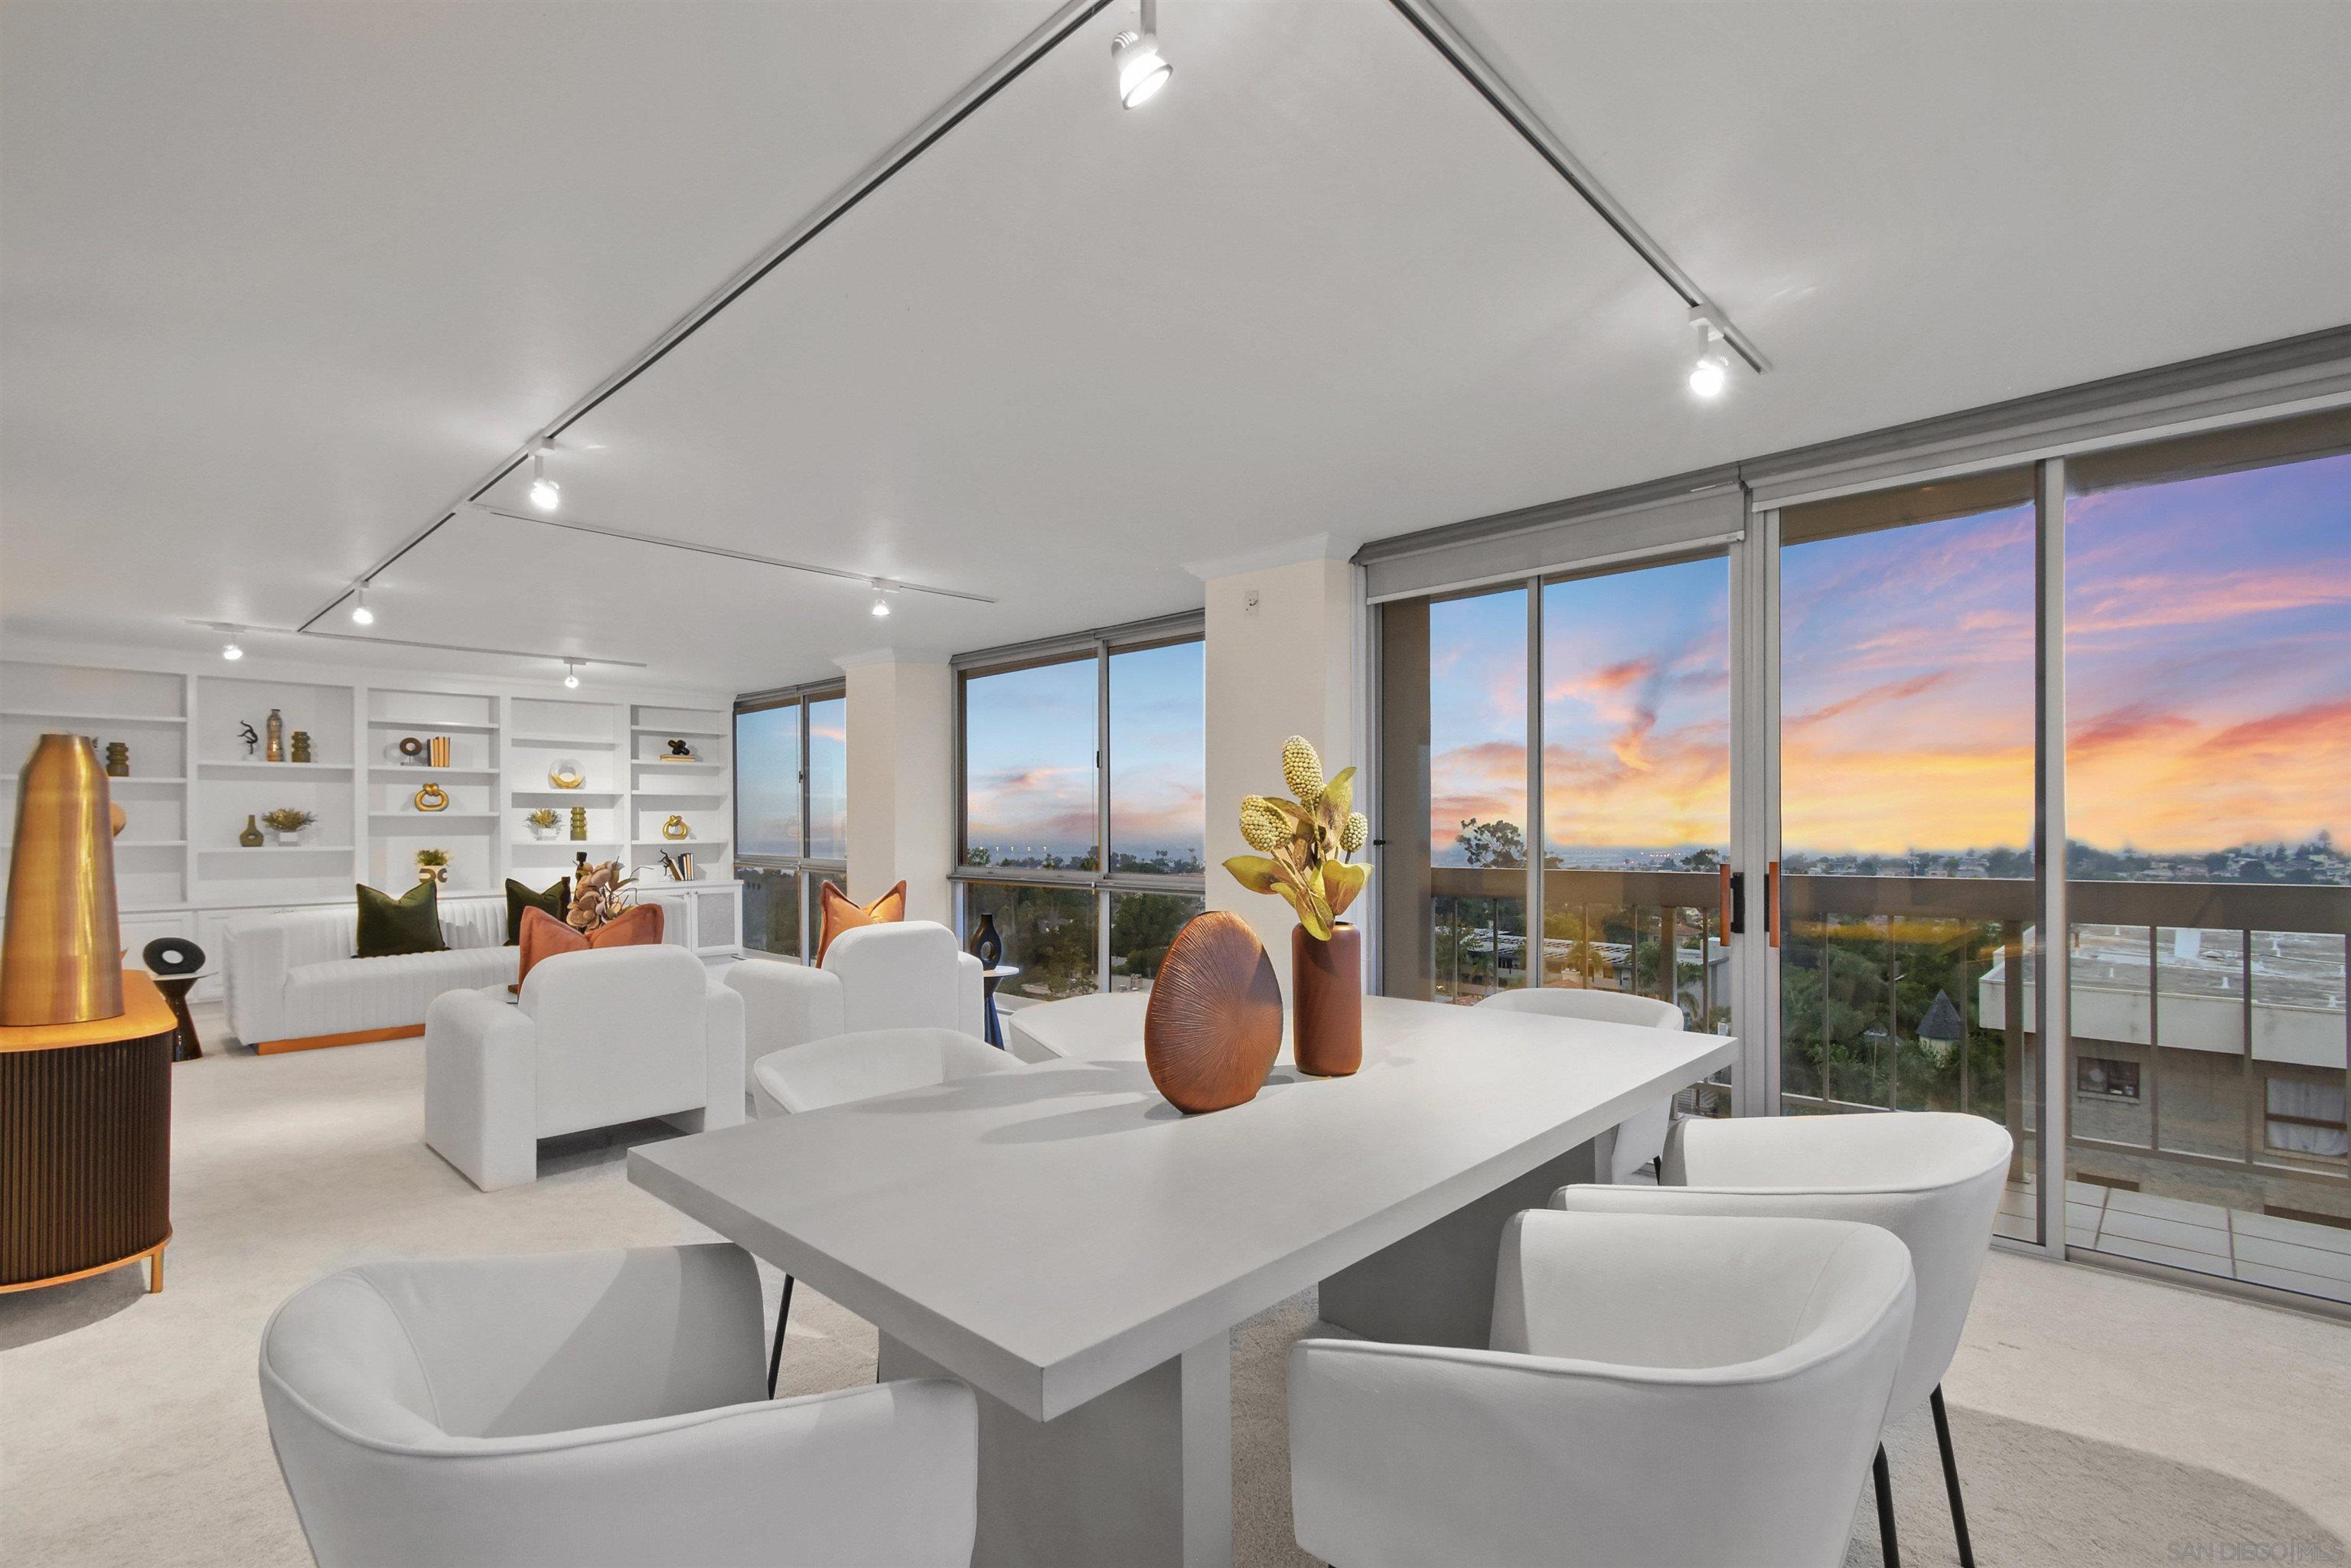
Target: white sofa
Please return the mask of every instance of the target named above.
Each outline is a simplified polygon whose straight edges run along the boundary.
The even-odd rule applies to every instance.
[[[724,982],[744,998],[747,1045],[744,1089],[752,1089],[747,1065],[775,1051],[836,1036],[883,1030],[944,1028],[978,1038],[983,1036],[983,968],[977,957],[959,950],[951,931],[935,922],[902,922],[857,927],[842,934],[829,946],[821,967],[770,959],[748,958],[729,967]]]
[[[255,916],[228,926],[223,969],[230,1030],[238,1040],[263,1052],[421,1033],[431,1000],[445,991],[513,983],[519,949],[504,946],[507,900],[500,896],[442,899],[437,906],[445,951],[361,959],[356,956],[356,903]]]
[[[565,953],[538,962],[513,998],[503,986],[444,993],[428,1009],[425,1041],[425,1141],[485,1191],[535,1181],[537,1140],[572,1132],[660,1117],[693,1133],[737,1125],[744,1120],[743,1002],[689,952],[666,944]]]

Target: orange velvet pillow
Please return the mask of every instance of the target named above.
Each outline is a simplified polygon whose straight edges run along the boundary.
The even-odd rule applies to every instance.
[[[903,880],[871,904],[861,906],[828,880],[820,887],[820,934],[818,959],[820,966],[833,939],[845,931],[868,925],[901,922],[904,917],[906,883]]]
[[[525,910],[520,930],[518,977],[508,988],[518,995],[522,981],[538,961],[561,953],[661,943],[664,933],[664,913],[661,905],[649,904],[632,906],[591,933],[582,934],[535,906]]]

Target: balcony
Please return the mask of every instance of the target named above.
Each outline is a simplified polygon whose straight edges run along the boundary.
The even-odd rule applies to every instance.
[[[2066,1231],[2076,1247],[2351,1301],[2351,1146],[2346,1146],[2346,946],[2351,944],[2351,886],[2078,881],[2069,883],[2072,974]],[[1926,1108],[1985,1114],[2015,1131],[2020,1152],[2000,1228],[2022,1239],[2035,1234],[2031,1142],[2038,1126],[2034,883],[2010,878],[1790,874],[1784,881],[1780,1107],[1789,1114]],[[1548,868],[1540,954],[1546,985],[1594,985],[1677,1000],[1693,1027],[1729,1028],[1716,877],[1700,872],[1601,872]],[[1436,869],[1429,904],[1434,994],[1463,1003],[1528,980],[1523,870]],[[1728,1109],[1717,1084],[1685,1098],[1688,1109]]]

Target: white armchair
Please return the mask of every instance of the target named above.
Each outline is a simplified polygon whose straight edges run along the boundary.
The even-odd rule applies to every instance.
[[[835,938],[820,967],[750,958],[729,968],[724,982],[744,998],[747,1064],[781,1050],[842,1034],[890,1029],[947,1029],[982,1038],[983,967],[976,956],[959,950],[950,930],[934,922],[901,922],[856,927]],[[753,1088],[747,1068],[741,1087]]]
[[[485,1191],[535,1181],[537,1139],[657,1116],[689,1131],[714,1130],[743,1122],[744,1030],[741,997],[712,979],[702,962],[680,946],[645,946],[560,954],[536,964],[515,998],[503,987],[444,993],[428,1009],[425,1041],[425,1141]]]
[[[1625,993],[1582,988],[1543,987],[1499,990],[1482,999],[1478,1006],[1554,1017],[1617,1023],[1677,1032],[1683,1030],[1685,1019],[1677,1003]],[[1596,1150],[1596,1167],[1604,1180],[1614,1182],[1655,1181],[1671,1122],[1670,1093],[1637,1110],[1603,1136]]]
[[[1320,1560],[1350,1568],[1667,1564],[1681,1568],[1824,1568],[1843,1562],[1861,1488],[1911,1322],[1914,1287],[1905,1249],[1883,1229],[1834,1222],[1648,1218],[1526,1212],[1510,1219],[1499,1256],[1489,1351],[1310,1338],[1292,1345],[1289,1372],[1293,1507],[1297,1544]]]
[[[1666,1156],[1662,1186],[1574,1186],[1561,1189],[1552,1207],[1578,1212],[1662,1216],[1790,1217],[1853,1221],[1881,1227],[1900,1239],[1910,1253],[1917,1286],[1917,1313],[1888,1410],[1888,1420],[1911,1415],[1922,1402],[1931,1406],[1961,1562],[1973,1568],[1963,1498],[1939,1384],[1957,1349],[1991,1238],[2013,1146],[2006,1128],[1978,1116],[1940,1113],[1885,1113],[1823,1116],[1683,1120],[1675,1125]],[[1886,1460],[1881,1448],[1874,1464],[1883,1553],[1889,1563],[1896,1560],[1897,1545]]]
[[[263,1333],[258,1376],[274,1450],[315,1560],[325,1568],[363,1564],[494,1563],[508,1568],[575,1568],[593,1564],[967,1565],[976,1528],[977,1407],[969,1389],[945,1379],[907,1381],[771,1403],[759,1394],[760,1300],[749,1255],[722,1244],[538,1256],[383,1262],[346,1270],[304,1288],[279,1309]]]

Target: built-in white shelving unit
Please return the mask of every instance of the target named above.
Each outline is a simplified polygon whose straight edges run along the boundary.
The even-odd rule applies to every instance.
[[[110,779],[110,793],[129,819],[113,846],[124,942],[132,954],[156,935],[191,936],[217,958],[221,926],[234,915],[347,900],[355,881],[398,892],[416,881],[415,851],[440,847],[450,853],[446,894],[496,894],[508,876],[538,887],[569,872],[578,853],[624,862],[647,892],[694,900],[695,946],[708,954],[734,946],[739,912],[731,861],[732,788],[728,706],[632,703],[626,695],[540,695],[523,683],[350,674],[343,680],[320,679],[319,668],[251,658],[235,665],[184,657],[136,668],[80,656],[0,661],[0,813],[13,821],[17,774],[41,733],[68,732],[130,745],[130,776]],[[246,821],[283,805],[310,811],[316,819],[301,845],[239,845]],[[313,760],[272,762],[246,751],[239,724],[265,735],[270,710],[277,709],[289,758],[295,730],[308,732]],[[401,739],[447,737],[451,766],[436,768],[401,756]],[[698,880],[687,887],[665,881],[661,850],[693,852]],[[559,811],[558,836],[536,840],[525,819],[541,806]],[[549,772],[562,758],[580,765],[580,789],[557,789]],[[429,780],[448,798],[444,810],[419,810],[415,794]],[[674,812],[694,829],[683,844],[663,841],[661,824]],[[671,738],[688,741],[695,762],[656,762]],[[588,838],[569,837],[571,807],[587,809]]]

